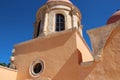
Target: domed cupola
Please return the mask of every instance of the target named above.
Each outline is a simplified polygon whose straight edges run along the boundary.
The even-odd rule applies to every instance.
[[[80,32],[82,36],[81,16],[81,14],[78,8],[74,6],[70,0],[48,0],[45,5],[44,5],[40,8],[38,10],[36,16],[36,21],[34,25],[34,38],[35,38],[48,35],[49,34],[50,34],[63,31],[74,28],[77,28]]]
[[[119,20],[120,20],[120,10],[118,10],[108,19],[107,24],[110,24],[115,22]]]

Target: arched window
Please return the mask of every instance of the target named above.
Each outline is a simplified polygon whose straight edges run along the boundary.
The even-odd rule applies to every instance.
[[[56,14],[56,31],[60,31],[65,30],[65,20],[64,15],[60,14]]]

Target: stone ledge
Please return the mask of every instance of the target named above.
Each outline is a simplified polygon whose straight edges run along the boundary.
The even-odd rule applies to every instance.
[[[50,78],[37,78],[35,79],[24,79],[27,80],[53,80]]]
[[[17,72],[17,70],[9,68],[2,66],[0,66],[0,68],[5,69],[11,71]]]
[[[95,61],[91,61],[87,62],[82,62],[81,61],[80,66],[89,66],[93,64],[94,62]]]

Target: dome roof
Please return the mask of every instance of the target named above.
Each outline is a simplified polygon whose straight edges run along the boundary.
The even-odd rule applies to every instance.
[[[120,20],[120,10],[117,11],[108,19],[107,24],[110,24],[115,22],[119,20]]]
[[[51,2],[60,1],[69,3],[73,3],[69,0],[49,0],[46,2]]]

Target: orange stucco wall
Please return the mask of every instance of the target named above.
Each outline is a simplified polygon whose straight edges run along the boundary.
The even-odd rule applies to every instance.
[[[42,73],[37,79],[39,78],[41,79],[41,78],[45,77],[49,78],[53,78],[58,72],[66,62],[72,54],[74,51],[76,47],[75,41],[76,40],[72,38],[76,38],[75,37],[71,31],[68,31],[68,32],[57,34],[52,35],[41,38],[39,38],[20,44],[16,45],[15,48],[15,64],[18,70],[18,75],[17,80],[34,79],[36,79],[35,77],[32,77],[29,72],[29,69],[32,62],[37,59],[40,59],[44,61],[44,65],[45,67]]]
[[[93,57],[90,51],[90,50],[87,45],[83,38],[82,38],[80,34],[79,36],[77,32],[76,35],[76,39],[77,49],[81,52],[82,58],[82,62],[87,62],[94,61]]]
[[[120,24],[117,25],[119,26],[115,26],[117,27],[113,29],[112,32],[109,36],[106,42],[104,48],[103,46],[103,51],[102,51],[100,60],[99,60],[93,69],[91,69],[91,72],[89,74],[84,80],[120,80]]]
[[[0,80],[16,80],[17,75],[17,71],[7,68],[0,66]]]
[[[18,70],[18,75],[17,80],[34,79],[36,79],[36,78],[31,76],[29,72],[29,69],[32,62],[37,59],[40,59],[44,61],[44,67],[45,67],[43,71],[37,79],[40,79],[44,78],[44,77],[53,79],[59,72],[63,67],[70,59],[72,56],[72,55],[76,54],[75,51],[77,50],[79,51],[79,55],[75,55],[80,57],[76,59],[79,62],[71,63],[71,65],[77,65],[76,70],[77,71],[78,69],[78,72],[74,74],[80,73],[78,66],[79,66],[81,61],[82,61],[82,56],[78,56],[81,55],[81,50],[78,50],[77,47],[78,42],[76,38],[80,36],[76,36],[77,32],[76,28],[75,30],[70,30],[59,33],[52,34],[52,35],[40,38],[34,39],[30,41],[19,44],[15,46],[15,50],[14,57],[15,55],[15,60],[14,62]],[[87,57],[88,58],[85,58],[86,61],[93,60],[92,55],[90,55],[90,52]],[[73,77],[75,78],[76,76],[78,78],[79,75],[77,75]],[[72,60],[74,59],[76,60],[74,56],[72,59]],[[70,65],[67,65],[67,67],[70,67]],[[66,70],[64,71],[68,72],[68,70]],[[71,74],[72,74],[71,70],[70,73]],[[65,77],[67,75],[66,73]],[[86,52],[85,54],[87,54]],[[90,60],[89,58],[90,56]],[[81,46],[82,48],[82,45]]]
[[[82,60],[80,60],[81,56],[80,53],[76,50],[66,63],[65,63],[63,67],[57,74],[54,78],[53,80],[80,80],[80,62],[78,62]],[[79,55],[79,56],[78,57],[78,55]]]

